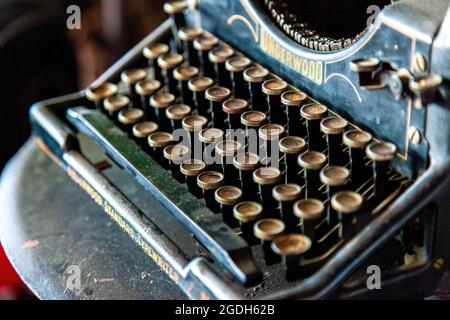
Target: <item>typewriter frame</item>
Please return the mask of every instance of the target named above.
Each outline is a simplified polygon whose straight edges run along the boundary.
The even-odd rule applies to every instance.
[[[450,257],[450,243],[446,226],[450,226],[450,202],[446,201],[446,195],[450,193],[450,177],[446,174],[450,171],[449,150],[450,127],[444,125],[450,123],[450,114],[447,109],[431,103],[428,107],[427,124],[443,124],[442,129],[437,125],[428,125],[427,138],[431,147],[431,164],[427,171],[415,181],[415,183],[373,221],[361,233],[348,243],[317,272],[313,276],[291,288],[270,294],[264,299],[318,299],[331,298],[342,299],[391,297],[395,298],[418,297],[430,294],[438,287],[440,279],[448,267],[447,262]],[[146,217],[91,163],[81,153],[75,132],[64,120],[67,108],[82,105],[86,102],[83,91],[74,94],[38,103],[33,106],[31,112],[31,120],[35,141],[49,156],[63,168],[76,183],[92,196],[98,204],[108,205],[112,209],[108,212],[116,221],[170,277],[192,299],[244,299],[236,284],[219,275],[209,262],[202,258],[197,258],[189,262],[184,253],[151,220]],[[344,283],[351,274],[388,239],[395,237],[404,225],[422,213],[427,207],[429,212],[425,216],[431,231],[427,240],[426,257],[383,278],[382,285],[383,290],[368,290],[364,283]],[[131,66],[140,58],[142,50],[148,43],[156,41],[170,31],[172,23],[169,19],[128,53],[97,80],[96,84],[118,80],[123,69]],[[119,163],[122,167],[126,167],[128,163]],[[164,202],[169,199],[159,199]]]

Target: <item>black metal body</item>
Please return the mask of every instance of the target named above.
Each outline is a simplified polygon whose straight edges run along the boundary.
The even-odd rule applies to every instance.
[[[289,285],[274,278],[266,278],[264,289],[255,297],[280,299],[299,298],[354,298],[393,297],[397,298],[426,296],[436,289],[450,259],[450,238],[448,232],[450,203],[447,198],[450,187],[450,115],[448,102],[432,103],[419,109],[413,108],[411,98],[396,101],[388,90],[366,91],[354,87],[358,83],[348,69],[349,61],[367,55],[383,55],[382,59],[410,69],[412,43],[416,49],[430,56],[434,37],[441,24],[448,2],[442,1],[427,12],[419,11],[429,22],[421,24],[410,20],[418,1],[406,1],[388,8],[379,18],[376,26],[354,46],[341,52],[326,54],[318,54],[294,45],[263,13],[260,6],[249,1],[218,1],[206,0],[201,2],[199,13],[188,14],[188,21],[198,20],[194,15],[201,13],[202,26],[317,99],[334,107],[334,111],[345,116],[358,125],[399,146],[400,155],[395,164],[396,168],[406,175],[416,178],[414,183],[352,240],[342,246],[319,270],[306,280]],[[83,189],[88,192],[127,233],[193,298],[227,299],[253,297],[248,293],[255,289],[246,289],[232,278],[248,286],[258,282],[261,276],[257,263],[262,257],[254,256],[241,238],[190,194],[176,194],[180,186],[166,171],[159,167],[124,134],[113,129],[114,124],[99,112],[83,108],[87,103],[83,93],[36,104],[30,112],[34,135],[39,143]],[[83,155],[77,139],[79,132],[86,134],[100,145],[114,162],[127,171],[192,232],[196,240],[206,247],[217,263],[213,265],[201,258],[189,261],[171,240],[120,193],[120,186],[113,186]],[[415,262],[383,273],[381,290],[368,290],[364,277],[355,279],[351,276],[374,256],[412,220],[419,216],[425,221],[425,256]],[[262,50],[245,19],[259,31],[256,35],[271,37],[281,46],[308,61],[325,66],[320,81],[308,80]],[[142,62],[141,53],[143,46],[168,36],[172,21],[168,21],[139,44],[98,80],[97,84],[107,81],[118,82],[123,69],[133,67]],[[422,144],[409,145],[407,134],[408,128],[399,122],[418,128],[422,134]],[[399,32],[399,27],[421,30],[421,37],[412,42],[410,37]],[[396,50],[388,46],[385,51],[376,49],[387,40],[398,46]],[[221,272],[232,276],[218,276]],[[274,275],[281,270],[273,269]]]

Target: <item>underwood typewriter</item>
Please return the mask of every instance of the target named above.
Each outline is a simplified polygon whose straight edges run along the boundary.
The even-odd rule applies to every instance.
[[[434,292],[449,267],[450,181],[449,41],[450,25],[449,0],[415,1],[359,0],[336,3],[328,0],[254,0],[224,1],[203,0],[199,1],[168,1],[164,7],[169,19],[134,48],[85,91],[39,103],[32,108],[31,119],[35,140],[69,175],[189,297],[196,299],[313,299],[408,298],[424,297]],[[190,237],[191,243],[181,243],[168,225],[158,224],[152,212],[145,212],[126,196],[120,181],[111,181],[105,172],[112,167],[126,173],[136,185],[145,189],[145,195],[158,201],[165,211]],[[108,162],[94,163],[83,144],[93,142],[105,153]],[[196,248],[197,254],[187,253],[186,247]]]

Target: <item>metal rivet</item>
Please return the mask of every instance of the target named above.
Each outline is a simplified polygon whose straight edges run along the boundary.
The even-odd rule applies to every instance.
[[[427,68],[427,61],[426,57],[422,54],[421,53],[417,53],[415,56],[414,65],[414,71],[419,72],[425,72]]]
[[[421,135],[418,129],[414,127],[411,127],[408,132],[409,140],[410,140],[412,144],[417,145],[421,143]]]
[[[434,268],[437,270],[440,270],[444,265],[444,260],[441,258],[440,258],[436,260],[434,264]]]

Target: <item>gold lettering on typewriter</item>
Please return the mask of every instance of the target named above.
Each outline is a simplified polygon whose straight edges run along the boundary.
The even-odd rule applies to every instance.
[[[262,51],[285,65],[299,74],[305,77],[318,84],[322,84],[323,82],[324,74],[323,76],[324,71],[323,62],[317,61],[313,61],[305,59],[293,53],[282,46],[265,30],[261,28],[260,35],[260,39],[259,43]]]

